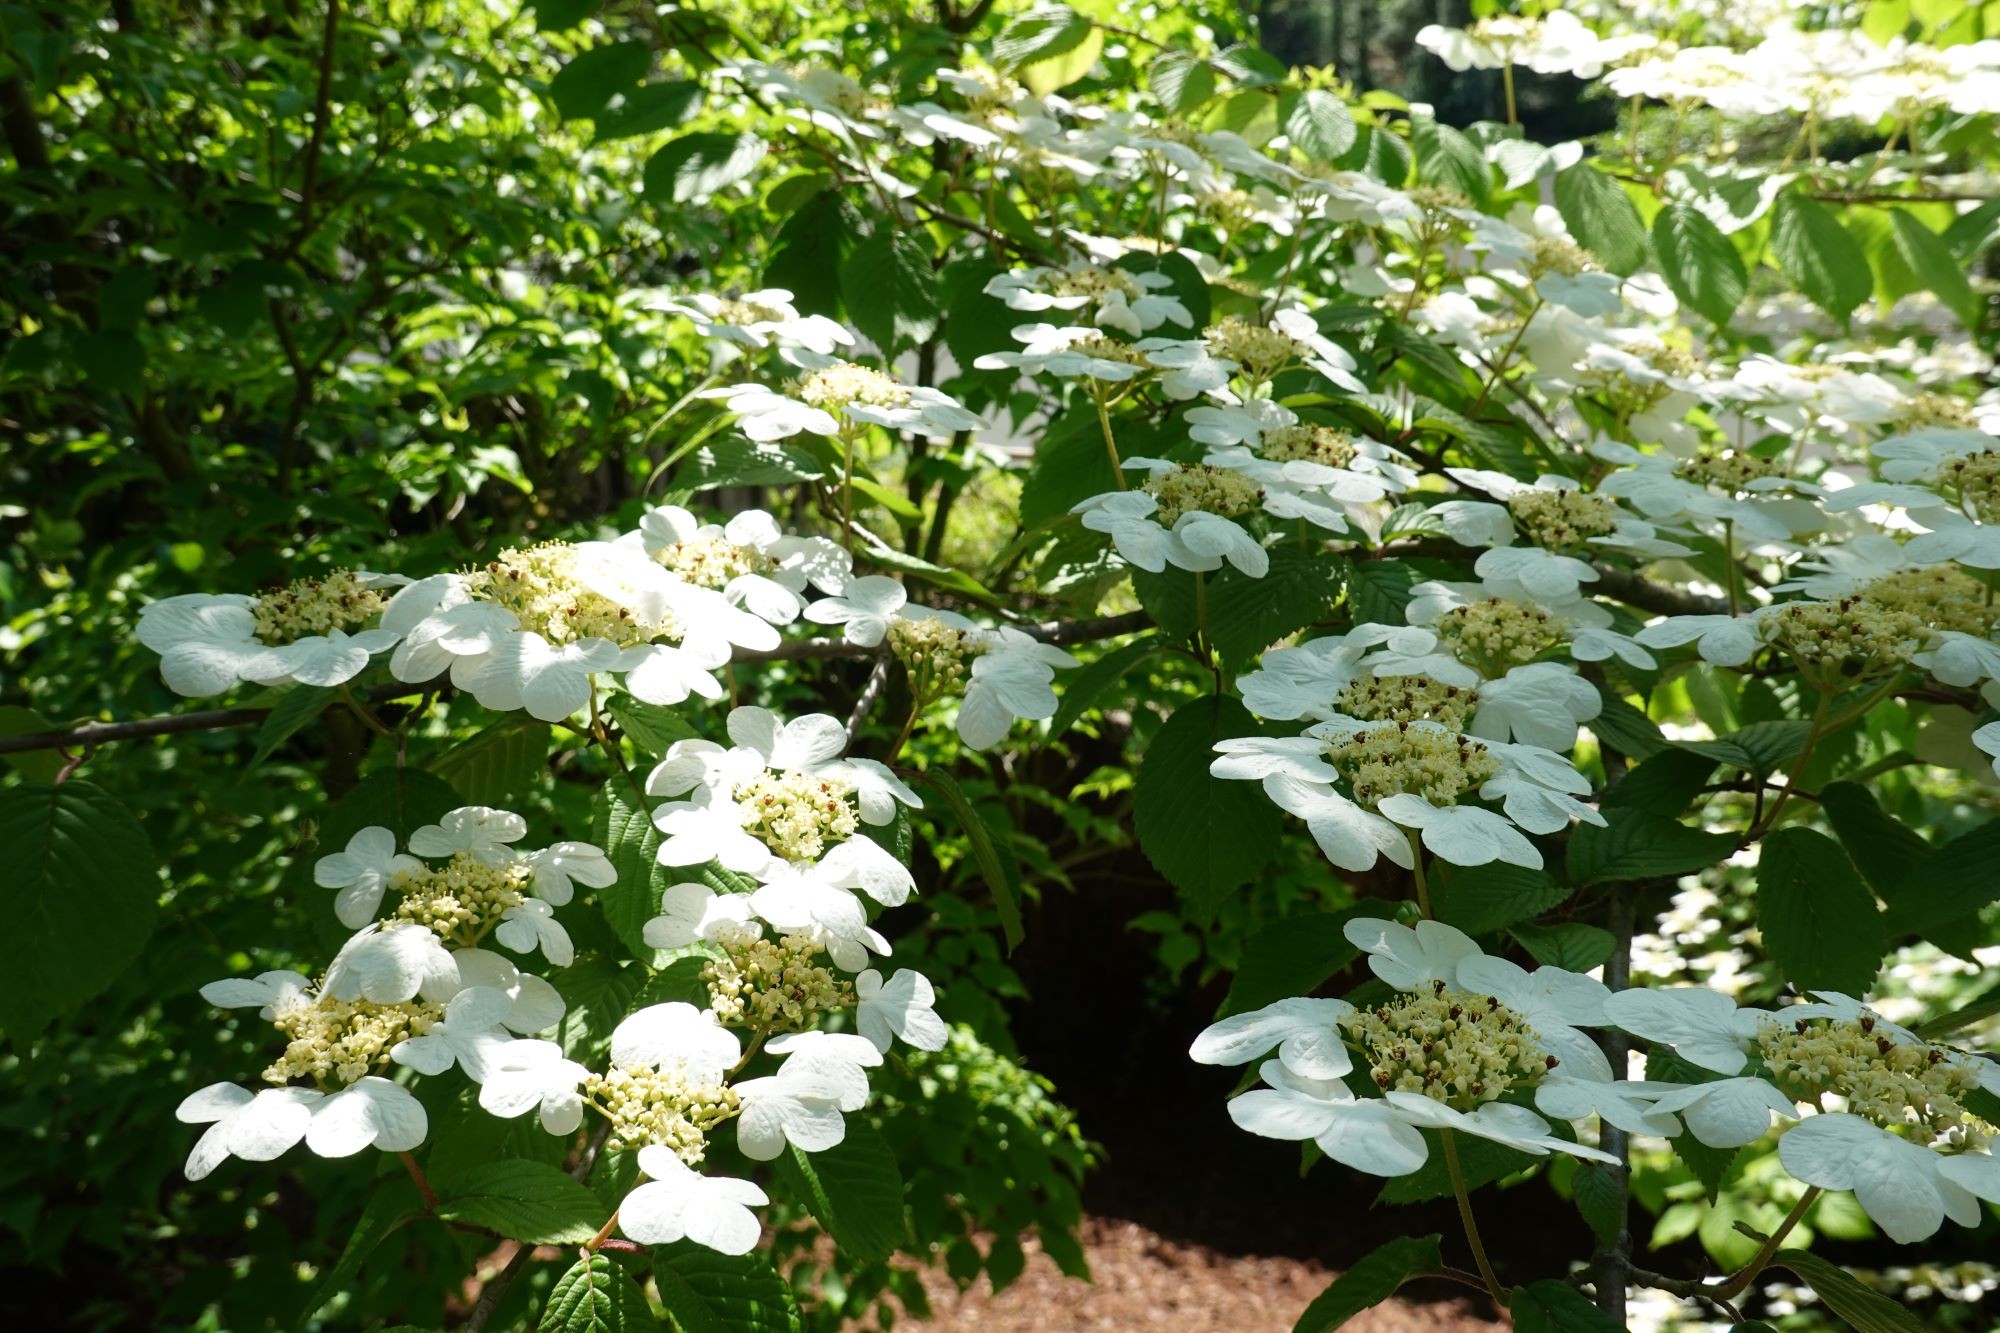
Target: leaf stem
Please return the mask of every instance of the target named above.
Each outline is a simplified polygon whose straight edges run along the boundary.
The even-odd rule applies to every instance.
[[[1410,846],[1412,855],[1412,869],[1418,906],[1423,919],[1434,919],[1429,896],[1427,878],[1423,863],[1423,851],[1419,834],[1413,829],[1403,829]]]
[[[1802,1219],[1823,1191],[1819,1186],[1810,1186],[1777,1229],[1747,1264],[1720,1286],[1714,1289],[1714,1294],[1724,1299],[1732,1300],[1741,1295],[1755,1277],[1769,1264],[1786,1238]]]
[[[1447,1128],[1438,1130],[1461,1221],[1480,1276],[1493,1300],[1504,1309],[1508,1306],[1507,1297],[1490,1264],[1479,1233],[1458,1155],[1453,1131]]]
[[[1103,389],[1096,381],[1092,381],[1091,391],[1117,490],[1127,489],[1122,464],[1109,417],[1106,398]]]

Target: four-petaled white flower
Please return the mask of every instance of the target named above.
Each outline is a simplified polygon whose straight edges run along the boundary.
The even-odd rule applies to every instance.
[[[705,1175],[687,1166],[670,1148],[656,1144],[639,1149],[639,1167],[649,1179],[626,1196],[618,1209],[619,1228],[629,1237],[644,1244],[666,1244],[685,1239],[727,1255],[748,1254],[758,1243],[762,1228],[751,1208],[770,1203],[767,1194],[753,1182],[730,1177]]]
[[[390,1050],[391,1059],[422,1074],[440,1075],[455,1064],[475,1082],[484,1082],[496,1054],[511,1042],[503,1027],[511,1015],[513,1002],[505,992],[487,986],[462,989],[447,1003],[444,1015],[421,1035],[404,1039]]]
[[[423,825],[412,832],[409,843],[411,852],[424,857],[449,857],[463,851],[483,865],[497,868],[513,864],[518,855],[510,845],[526,835],[526,821],[518,814],[485,806],[466,806],[447,812],[437,824]]]
[[[1190,1048],[1190,1056],[1198,1063],[1213,1065],[1242,1065],[1268,1054],[1275,1046],[1278,1061],[1291,1071],[1308,1079],[1339,1079],[1354,1067],[1340,1031],[1340,1024],[1354,1014],[1354,1006],[1340,999],[1287,998],[1266,1006],[1218,1021],[1200,1034]]]
[[[512,1119],[538,1107],[542,1127],[554,1135],[572,1135],[581,1125],[585,1106],[578,1088],[591,1074],[585,1066],[564,1056],[561,1046],[551,1041],[523,1039],[510,1042],[490,1055],[478,1096],[481,1107],[494,1115]]]
[[[500,943],[517,952],[529,953],[539,949],[549,962],[559,967],[567,967],[574,959],[573,944],[565,928],[555,919],[553,906],[538,898],[528,898],[502,912],[500,925],[493,932]]]
[[[351,929],[358,929],[375,919],[383,894],[397,875],[423,870],[422,862],[412,855],[396,853],[394,832],[381,826],[369,826],[352,835],[344,850],[321,858],[315,863],[314,878],[317,885],[340,890],[335,899],[336,919]]]
[[[946,1026],[934,1011],[935,991],[929,979],[911,969],[899,969],[885,982],[880,972],[871,967],[859,973],[853,982],[858,1000],[856,1023],[862,1035],[886,1055],[895,1036],[916,1049],[934,1051],[943,1049],[949,1036]]]

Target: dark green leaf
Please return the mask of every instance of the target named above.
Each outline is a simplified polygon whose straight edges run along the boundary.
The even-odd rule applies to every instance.
[[[1581,822],[1573,828],[1568,853],[1568,870],[1578,888],[1601,883],[1687,874],[1717,864],[1732,852],[1737,844],[1730,835],[1706,833],[1647,810],[1615,806],[1603,811],[1607,828]]]
[[[788,1285],[761,1255],[728,1256],[685,1241],[654,1248],[655,1278],[662,1304],[683,1333],[795,1333],[801,1326],[800,1315]]]
[[[618,878],[612,885],[594,891],[607,922],[627,947],[643,960],[653,957],[653,950],[643,939],[643,925],[660,912],[662,894],[672,879],[656,860],[661,838],[645,808],[621,780],[607,783],[599,798],[594,840],[614,866]]]
[[[644,41],[629,39],[588,49],[571,58],[549,83],[548,93],[563,120],[592,119],[600,113],[613,96],[637,85],[651,66],[651,50]]]
[[[1629,276],[1645,262],[1647,251],[1646,230],[1635,205],[1616,181],[1586,160],[1555,174],[1555,197],[1558,211],[1577,242],[1599,257],[1610,271]]]
[[[1280,833],[1280,813],[1256,783],[1215,778],[1210,772],[1217,740],[1256,734],[1256,722],[1241,704],[1226,696],[1211,696],[1184,702],[1146,747],[1136,777],[1133,817],[1139,844],[1154,868],[1189,897],[1195,915],[1206,920],[1227,893],[1248,881],[1269,861]]]
[[[823,477],[826,469],[808,451],[784,441],[755,442],[738,438],[727,438],[704,443],[687,458],[676,477],[677,484],[697,491],[729,486],[790,485]]]
[[[1802,294],[1843,323],[1872,293],[1872,282],[1865,252],[1829,209],[1804,194],[1788,193],[1780,196],[1773,208],[1771,245],[1780,267]]]
[[[539,1333],[634,1333],[658,1328],[642,1289],[605,1254],[587,1254],[580,1258],[556,1282],[543,1313]]]
[[[1971,286],[1962,267],[1942,238],[1925,227],[1914,215],[1903,209],[1892,209],[1889,214],[1893,222],[1896,251],[1920,284],[1929,290],[1969,328],[1978,328],[1984,302]]]
[[[1808,721],[1787,719],[1752,723],[1731,734],[1706,742],[1689,741],[1677,742],[1679,748],[1761,777],[1768,775],[1799,753],[1812,726]]]
[[[1050,723],[1049,740],[1053,741],[1062,735],[1080,718],[1095,707],[1103,693],[1129,672],[1154,655],[1164,651],[1164,645],[1157,636],[1148,636],[1111,650],[1063,679],[1059,706]]]
[[[1690,204],[1676,203],[1663,207],[1652,223],[1652,240],[1665,280],[1678,299],[1720,327],[1726,324],[1747,291],[1747,271],[1733,243],[1703,214]]]
[[[1570,892],[1544,871],[1523,868],[1496,861],[1477,867],[1451,867],[1434,881],[1430,890],[1435,916],[1469,934],[1478,935],[1522,922],[1562,904]]]
[[[1820,790],[1820,807],[1837,837],[1866,881],[1884,901],[1895,903],[1898,888],[1907,882],[1911,872],[1932,854],[1932,848],[1921,835],[1892,818],[1880,805],[1873,792],[1859,782],[1843,781],[1829,784]]]
[[[1372,900],[1338,912],[1283,917],[1263,925],[1245,940],[1240,961],[1221,1011],[1222,1016],[1250,1011],[1288,997],[1309,994],[1358,956],[1359,950],[1342,934],[1345,923],[1357,917],[1386,916],[1393,904]]]
[[[1294,1325],[1294,1333],[1331,1333],[1358,1314],[1390,1298],[1407,1280],[1443,1265],[1438,1234],[1421,1237],[1397,1237],[1355,1262],[1310,1304]]]
[[[1572,1192],[1580,1214],[1602,1244],[1611,1245],[1625,1226],[1626,1197],[1624,1188],[1611,1170],[1599,1163],[1580,1162],[1573,1177]]]
[[[849,1120],[843,1142],[828,1150],[807,1154],[793,1146],[779,1161],[779,1171],[796,1197],[804,1201],[842,1252],[853,1261],[868,1263],[883,1261],[906,1243],[908,1226],[904,1211],[902,1178],[894,1152],[873,1128],[858,1118]]]
[[[1927,1326],[1897,1302],[1866,1286],[1844,1268],[1803,1250],[1783,1249],[1772,1258],[1770,1266],[1788,1269],[1806,1283],[1831,1311],[1859,1333],[1920,1333]]]
[[[2000,864],[2000,820],[1990,820],[1940,846],[1912,870],[1911,891],[1897,895],[1892,904],[1887,923],[1891,934],[1924,933],[1966,918],[2000,898],[2000,875],[1993,869]]]
[[[900,348],[925,341],[936,331],[940,316],[937,283],[929,248],[917,232],[885,228],[879,229],[850,252],[841,268],[841,284],[851,319],[856,327],[888,356]]]
[[[0,846],[6,846],[10,867],[0,901],[5,905],[13,944],[9,964],[0,974],[0,1025],[19,1051],[52,1020],[92,999],[135,960],[152,934],[160,888],[153,850],[143,828],[123,805],[92,783],[73,779],[58,787],[33,782],[0,791]]]
[[[622,98],[594,116],[593,146],[677,127],[689,120],[700,107],[701,85],[694,80],[667,80],[645,84],[625,92]]]
[[[829,190],[817,193],[798,207],[778,231],[761,278],[766,285],[792,291],[795,305],[802,313],[838,318],[842,312],[839,273],[845,257],[854,244],[858,228],[858,214],[837,191]]]
[[[1767,836],[1760,852],[1757,879],[1757,919],[1764,944],[1789,981],[1802,990],[1831,990],[1862,996],[1870,990],[1887,941],[1877,904],[1838,842],[1817,831],[1791,826]]]
[[[1604,704],[1598,716],[1589,721],[1588,727],[1607,744],[1632,760],[1646,760],[1669,748],[1670,744],[1658,727],[1644,713],[1615,691],[1601,684],[1598,688]]]
[[[1012,19],[993,41],[993,60],[1004,68],[1053,59],[1079,48],[1094,30],[1091,22],[1063,4],[1041,4]]]
[[[1624,1326],[1603,1312],[1587,1297],[1566,1283],[1552,1279],[1544,1279],[1513,1291],[1508,1307],[1517,1333],[1624,1333]]]
[[[1461,1134],[1456,1137],[1456,1149],[1468,1190],[1474,1190],[1547,1160],[1489,1140]],[[1416,1172],[1387,1180],[1378,1196],[1378,1203],[1404,1204],[1451,1196],[1453,1185],[1436,1130],[1423,1130],[1429,1151],[1425,1165]]]
[[[700,733],[673,707],[648,703],[629,695],[621,694],[613,697],[607,705],[607,711],[622,733],[642,749],[656,757],[663,757],[675,742],[699,738]]]
[[[427,769],[444,780],[469,804],[505,807],[518,805],[520,798],[533,788],[544,772],[550,730],[547,724],[524,718],[508,718],[481,730],[428,763]]]
[[[704,132],[682,135],[661,147],[649,159],[644,170],[645,194],[658,205],[699,202],[747,177],[762,163],[766,150],[765,142],[754,135]]]
[[[66,762],[57,748],[16,752],[5,755],[5,762],[25,779],[38,783],[50,783],[62,770]],[[0,707],[0,737],[29,735],[56,730],[42,716],[25,707],[9,705]]]
[[[336,695],[336,691],[325,686],[297,685],[285,692],[259,726],[256,747],[248,767],[255,768],[316,717]]]
[[[1604,963],[1616,946],[1614,936],[1601,928],[1578,922],[1566,922],[1549,926],[1517,924],[1509,932],[1539,963],[1575,972],[1586,972]]]
[[[493,1162],[467,1171],[453,1179],[449,1197],[442,1198],[435,1211],[442,1218],[487,1228],[504,1237],[540,1244],[580,1244],[593,1238],[607,1215],[604,1205],[591,1189],[558,1168],[539,1162],[518,1159]]]

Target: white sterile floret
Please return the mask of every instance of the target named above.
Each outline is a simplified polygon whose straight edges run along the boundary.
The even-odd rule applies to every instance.
[[[1065,650],[1008,627],[977,631],[983,651],[973,659],[959,707],[956,728],[961,741],[974,750],[983,750],[1001,742],[1016,720],[1040,720],[1053,717],[1059,705],[1053,688],[1054,670],[1077,667],[1077,659]]]
[[[774,288],[755,291],[731,298],[704,293],[648,301],[648,308],[679,315],[691,321],[702,336],[753,349],[775,346],[802,347],[821,354],[831,354],[837,346],[852,345],[852,335],[837,322],[821,315],[801,315],[792,303],[792,292]]]
[[[1425,983],[1442,982],[1448,987],[1457,988],[1459,965],[1468,958],[1484,956],[1472,939],[1463,932],[1443,922],[1423,919],[1411,927],[1379,918],[1356,918],[1343,925],[1343,936],[1368,956],[1370,969],[1384,983],[1400,991],[1413,991]]]
[[[886,1055],[895,1036],[916,1049],[935,1051],[943,1049],[948,1039],[947,1027],[934,1011],[935,991],[929,979],[911,969],[899,969],[885,982],[880,972],[872,968],[860,972],[853,983],[858,1001],[856,1022],[861,1034]]]
[[[490,1113],[510,1120],[538,1107],[540,1121],[546,1131],[556,1135],[572,1135],[582,1124],[585,1103],[578,1087],[590,1077],[589,1069],[565,1056],[559,1043],[540,1040],[514,1040],[492,1052],[487,1061],[486,1076],[479,1089],[479,1105]]]
[[[270,1020],[278,1010],[297,1002],[311,990],[311,980],[302,974],[288,970],[271,970],[259,974],[254,978],[229,978],[206,984],[200,988],[199,995],[218,1008],[259,1008],[259,1018]]]
[[[321,990],[335,999],[345,1001],[364,999],[375,1004],[396,1004],[419,995],[438,1003],[449,999],[462,985],[458,962],[433,931],[421,925],[391,922],[356,933],[338,952],[326,971]]]
[[[639,1168],[648,1179],[625,1197],[618,1211],[619,1226],[626,1236],[645,1244],[668,1244],[684,1239],[728,1255],[746,1254],[756,1248],[762,1228],[751,1208],[770,1203],[767,1194],[751,1181],[698,1173],[666,1146],[654,1144],[639,1149]]]
[[[741,1058],[741,1044],[737,1036],[720,1025],[712,1011],[698,1009],[687,1003],[677,1001],[645,1007],[626,1017],[612,1032],[610,1055],[613,1065],[659,1067],[678,1064],[702,1082],[717,1082]]]
[[[1274,1059],[1260,1066],[1260,1076],[1268,1087],[1253,1089],[1228,1102],[1229,1117],[1246,1132],[1283,1140],[1312,1140],[1330,1159],[1357,1170],[1383,1177],[1396,1177],[1416,1172],[1428,1159],[1428,1147],[1422,1134],[1399,1109],[1382,1099],[1360,1099],[1339,1079],[1315,1079],[1294,1072]]]
[[[1577,1029],[1604,1025],[1604,1005],[1611,992],[1597,979],[1546,965],[1530,972],[1507,960],[1482,954],[1461,959],[1457,968],[1457,985],[1466,990],[1490,996],[1529,1025],[1543,1050],[1558,1059],[1564,1077],[1607,1082],[1614,1078],[1611,1065],[1595,1041]]]
[[[314,878],[318,886],[339,889],[335,902],[336,915],[342,924],[354,930],[374,920],[385,892],[398,875],[423,870],[423,864],[414,856],[395,852],[395,834],[385,827],[371,826],[354,833],[344,850],[321,858],[315,863]]]
[[[2000,722],[1993,722],[1980,727],[1973,731],[1970,736],[1971,743],[1985,754],[1993,757],[1995,775],[2000,777]]]
[[[618,539],[622,542],[636,542],[650,558],[672,576],[700,588],[715,591],[773,625],[791,624],[802,610],[811,567],[826,560],[825,546],[840,549],[824,539],[787,537],[772,516],[758,509],[736,513],[724,524],[705,524],[681,506],[665,505],[646,511],[637,530]]]
[[[1479,1137],[1538,1157],[1558,1152],[1587,1160],[1616,1165],[1620,1160],[1609,1152],[1555,1136],[1548,1122],[1528,1108],[1504,1102],[1487,1102],[1467,1112],[1419,1093],[1391,1089],[1383,1098],[1412,1123],[1426,1128],[1447,1129]]]
[[[565,928],[555,920],[553,907],[541,899],[529,898],[505,910],[494,933],[499,943],[516,952],[529,953],[539,950],[549,962],[559,967],[567,967],[574,959],[574,948]]]
[[[684,881],[670,886],[662,893],[661,914],[651,918],[643,925],[643,939],[655,949],[680,949],[699,942],[712,943],[747,933],[760,934],[748,894],[719,894],[704,884]]]
[[[136,632],[139,643],[160,654],[162,679],[179,694],[196,697],[221,693],[240,681],[272,686],[294,683],[325,687],[341,685],[362,673],[375,654],[396,646],[402,634],[384,621],[385,590],[408,581],[400,576],[340,569],[324,576],[306,578],[256,596],[189,594],[163,599],[141,608]]]
[[[890,624],[909,600],[902,583],[888,576],[872,575],[848,580],[838,594],[814,601],[804,610],[806,619],[822,625],[843,625],[843,636],[848,643],[865,647],[880,646]]]
[[[867,1100],[866,1068],[881,1063],[882,1056],[872,1043],[856,1035],[807,1032],[773,1038],[767,1048],[787,1057],[777,1074],[735,1085],[742,1109],[736,1126],[739,1149],[752,1160],[773,1160],[790,1144],[809,1154],[837,1146],[845,1137],[844,1111],[860,1110]]]
[[[868,953],[885,955],[890,951],[886,940],[869,925],[864,905],[852,890],[869,882],[852,868],[829,858],[806,868],[778,862],[763,873],[761,886],[750,895],[751,908],[759,918],[782,933],[806,933],[822,946],[843,970],[858,971],[868,966]],[[887,886],[877,879],[871,897],[886,889],[894,896],[915,887],[904,875]],[[890,858],[888,863],[902,871],[901,865]]]
[[[1018,326],[1011,333],[1023,345],[1020,350],[985,353],[972,363],[979,370],[1013,369],[1030,375],[1047,374],[1060,379],[1085,379],[1118,384],[1151,372],[1152,365],[1134,344],[1122,342],[1092,327],[1062,327],[1038,323]]]
[[[530,868],[537,896],[556,907],[571,902],[577,883],[589,888],[605,888],[616,882],[616,870],[601,848],[589,843],[565,841],[521,857],[521,863]]]
[[[397,1063],[431,1076],[444,1073],[455,1064],[475,1082],[484,1082],[495,1056],[512,1042],[504,1029],[514,1003],[506,993],[489,987],[467,987],[447,1002],[443,1017],[432,1023],[422,1035],[406,1038],[392,1048],[389,1055]]]
[[[1574,745],[1579,725],[1598,717],[1604,700],[1595,686],[1561,663],[1541,662],[1513,668],[1497,680],[1481,682],[1476,691],[1477,705],[1467,730],[1470,734],[1497,741],[1515,740],[1550,751],[1567,751]]]
[[[1929,1148],[1849,1113],[1815,1114],[1786,1132],[1778,1141],[1779,1158],[1786,1171],[1798,1179],[1821,1188],[1852,1191],[1862,1208],[1894,1242],[1911,1243],[1934,1235],[1947,1217],[1963,1226],[1977,1226],[1984,1217],[1979,1198],[2000,1202],[2000,1173],[1983,1153],[1944,1158]]]
[[[1773,1115],[1786,1119],[1799,1117],[1794,1101],[1762,1077],[1738,1076],[1685,1086],[1658,1083],[1639,1085],[1656,1090],[1652,1105],[1660,1115],[1676,1116],[1699,1142],[1714,1148],[1736,1148],[1755,1141],[1769,1132]]]
[[[1682,1124],[1673,1116],[1656,1109],[1653,1099],[1658,1091],[1676,1087],[1668,1084],[1652,1084],[1565,1077],[1549,1077],[1535,1091],[1535,1106],[1543,1115],[1576,1122],[1596,1116],[1607,1124],[1631,1134],[1649,1134],[1665,1137],[1677,1136]]]
[[[508,996],[512,1006],[501,1022],[512,1031],[524,1035],[547,1031],[560,1023],[566,1011],[565,1001],[551,984],[541,977],[522,972],[512,961],[492,951],[474,948],[460,948],[452,953],[463,986],[493,988]]]
[[[175,1117],[183,1123],[209,1125],[191,1152],[184,1169],[188,1180],[197,1182],[212,1173],[221,1162],[232,1156],[251,1161],[272,1161],[299,1143],[311,1125],[313,1107],[325,1094],[309,1089],[288,1087],[266,1088],[255,1093],[222,1081],[189,1094],[178,1106]]]
[[[1269,569],[1269,558],[1261,543],[1235,520],[1261,509],[1265,495],[1255,481],[1229,469],[1206,464],[1180,465],[1152,459],[1132,459],[1125,465],[1151,469],[1151,475],[1139,488],[1093,496],[1072,507],[1087,528],[1109,534],[1118,553],[1136,567],[1157,573],[1169,565],[1196,572],[1219,570],[1225,561],[1249,577],[1262,577]]]
[[[1199,1063],[1211,1065],[1243,1065],[1268,1054],[1276,1047],[1278,1061],[1297,1075],[1317,1079],[1339,1079],[1354,1067],[1339,1026],[1353,1015],[1354,1007],[1340,999],[1287,998],[1258,1009],[1220,1020],[1203,1031],[1190,1047],[1190,1057]]]
[[[1195,320],[1180,299],[1172,293],[1173,279],[1165,273],[1105,267],[1083,260],[1063,268],[1035,267],[997,275],[986,283],[984,294],[1001,299],[1010,309],[1035,312],[1054,309],[1069,312],[1087,311],[1090,322],[1102,327],[1117,329],[1137,338],[1170,319],[1191,328]]]
[[[1643,1039],[1670,1045],[1680,1057],[1703,1068],[1725,1075],[1735,1075],[1748,1061],[1748,1055],[1770,1014],[1760,1009],[1740,1008],[1730,996],[1702,987],[1634,988],[1616,992],[1603,1002],[1605,1021]]]
[[[409,845],[412,852],[425,857],[449,857],[463,851],[482,864],[495,867],[513,864],[519,855],[511,845],[526,835],[526,822],[520,815],[491,807],[467,806],[448,811],[437,823],[422,826],[412,832]]]

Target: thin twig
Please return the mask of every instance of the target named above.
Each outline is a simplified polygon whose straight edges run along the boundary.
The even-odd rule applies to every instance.
[[[859,731],[883,693],[890,675],[893,658],[887,650],[881,652],[850,713],[845,726],[847,746],[852,749]]]

